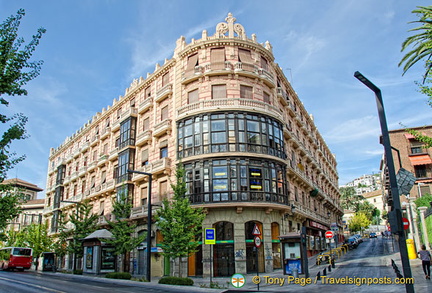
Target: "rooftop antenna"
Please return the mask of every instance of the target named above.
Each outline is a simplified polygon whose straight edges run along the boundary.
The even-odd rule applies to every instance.
[[[292,69],[290,68],[286,68],[286,70],[289,70],[290,74],[290,82],[292,86],[293,84]]]

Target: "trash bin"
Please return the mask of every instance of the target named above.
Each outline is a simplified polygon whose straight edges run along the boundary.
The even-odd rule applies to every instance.
[[[416,259],[417,257],[416,251],[414,243],[415,242],[411,239],[406,239],[406,242],[408,254],[409,259]]]

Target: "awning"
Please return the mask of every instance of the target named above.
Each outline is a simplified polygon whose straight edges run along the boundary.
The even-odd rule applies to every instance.
[[[409,157],[410,160],[412,165],[414,166],[419,165],[423,165],[432,164],[432,161],[429,155],[427,154],[423,155],[413,156]]]
[[[406,139],[409,139],[407,140],[411,139],[415,139],[415,138],[412,134],[408,133],[403,134],[405,135]]]

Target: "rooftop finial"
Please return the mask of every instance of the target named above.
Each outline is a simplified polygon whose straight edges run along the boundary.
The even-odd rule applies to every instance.
[[[225,19],[227,23],[223,22],[219,23],[216,27],[216,33],[215,35],[220,38],[226,37],[230,38],[234,38],[236,33],[238,37],[242,39],[246,39],[246,34],[243,26],[239,24],[234,24],[237,18],[233,17],[232,13],[228,13],[228,15]],[[225,34],[228,33],[228,36]]]

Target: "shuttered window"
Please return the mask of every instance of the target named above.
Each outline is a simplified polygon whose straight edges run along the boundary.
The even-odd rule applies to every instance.
[[[149,164],[148,163],[148,149],[144,149],[146,150],[142,150],[141,157],[142,166],[145,165]]]
[[[242,62],[252,64],[253,62],[252,58],[251,57],[251,52],[249,50],[239,49],[239,58],[240,62]]]
[[[188,104],[192,104],[193,103],[198,102],[199,98],[198,93],[198,89],[191,91],[188,93]]]
[[[225,99],[226,97],[226,85],[213,85],[212,88],[212,99]]]
[[[240,97],[246,99],[253,99],[253,91],[252,87],[248,86],[241,85],[240,88]]]
[[[162,87],[166,86],[169,82],[169,73],[165,73],[162,78]]]
[[[213,70],[217,70],[224,69],[225,67],[225,49],[223,48],[220,48],[216,49],[212,49],[211,52],[211,69]]]
[[[189,73],[193,73],[195,68],[198,64],[198,54],[194,54],[194,55],[189,56],[187,64],[186,72]]]
[[[267,60],[263,57],[261,57],[261,68],[267,71],[268,71],[268,64]]]

